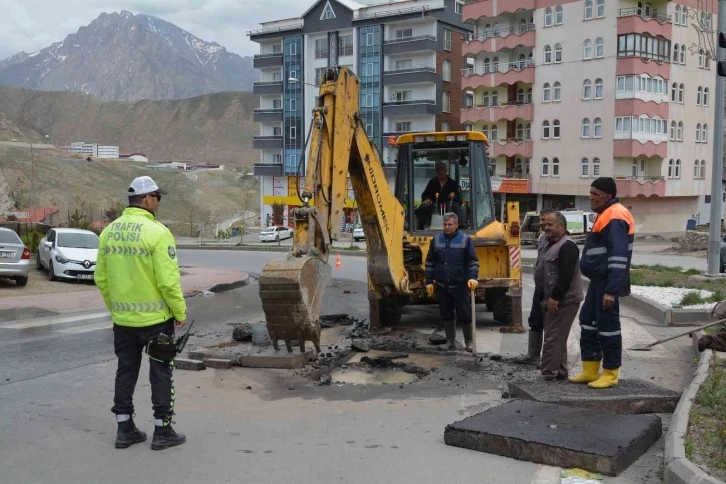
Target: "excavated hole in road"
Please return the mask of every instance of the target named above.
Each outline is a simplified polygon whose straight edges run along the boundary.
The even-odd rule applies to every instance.
[[[424,378],[446,363],[446,357],[435,355],[399,353],[372,350],[366,353],[355,353],[344,363],[330,373],[329,378],[330,383],[343,384],[370,385],[395,384],[410,384]]]

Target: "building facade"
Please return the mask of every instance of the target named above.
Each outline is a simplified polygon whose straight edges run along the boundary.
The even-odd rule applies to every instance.
[[[119,146],[100,145],[96,143],[87,143],[82,141],[80,142],[74,142],[69,146],[64,146],[60,147],[61,150],[80,154],[93,157],[111,159],[119,159],[120,155]]]
[[[466,65],[462,71],[464,98],[461,120],[465,128],[485,132],[491,140],[490,169],[501,201],[519,199],[523,210],[589,208],[588,196],[590,183],[598,176],[615,177],[620,199],[632,211],[640,233],[671,233],[685,230],[687,219],[694,216],[705,224],[709,215],[714,108],[715,64],[698,50],[705,37],[711,37],[716,12],[702,9],[717,8],[717,3],[692,0],[639,2],[632,0],[480,0],[463,6],[463,18],[474,30],[461,49]]]
[[[260,44],[260,54],[254,57],[254,67],[261,71],[261,80],[253,86],[253,93],[260,95],[260,108],[255,110],[253,119],[261,124],[259,135],[254,137],[254,146],[261,153],[253,173],[261,179],[261,219],[271,215],[273,202],[285,205],[285,225],[290,223],[287,216],[290,209],[300,205],[297,183],[304,183],[306,153],[303,146],[310,127],[320,79],[327,68],[341,65],[350,68],[360,79],[360,114],[370,139],[377,147],[391,184],[393,184],[395,155],[387,143],[390,137],[413,131],[453,130],[461,128],[459,112],[462,106],[461,70],[464,66],[461,52],[463,40],[472,28],[462,22],[463,3],[455,0],[411,0],[369,6],[346,0],[319,0],[299,17],[263,23],[259,30],[248,32],[249,38]],[[355,202],[352,187],[349,183],[346,214],[350,222],[355,218]]]

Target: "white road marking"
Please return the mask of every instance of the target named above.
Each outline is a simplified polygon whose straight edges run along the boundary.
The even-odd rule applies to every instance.
[[[24,329],[48,326],[86,321],[110,316],[109,311],[103,311],[99,312],[87,313],[80,315],[71,314],[67,316],[48,317],[22,321],[15,321],[4,323],[0,323],[0,328],[5,329]]]
[[[537,470],[530,484],[556,484],[560,482],[560,478],[562,470],[560,468],[542,465],[539,465]]]
[[[109,329],[113,327],[113,323],[109,320],[104,322],[82,326],[81,326],[54,331],[55,333],[70,334],[81,334],[100,330]]]

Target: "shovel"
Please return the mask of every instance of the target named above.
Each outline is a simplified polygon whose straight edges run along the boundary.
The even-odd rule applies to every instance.
[[[477,357],[476,333],[476,322],[475,299],[475,290],[471,290],[471,309],[472,319],[471,323],[472,327],[472,355]]]
[[[701,330],[726,322],[726,319],[721,319],[710,323],[679,334],[662,339],[649,344],[636,344],[629,348],[629,350],[634,351],[649,351],[655,346],[672,340],[681,337],[685,336],[690,335],[695,332]]]

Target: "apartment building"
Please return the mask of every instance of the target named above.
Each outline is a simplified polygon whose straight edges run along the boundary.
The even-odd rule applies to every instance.
[[[463,64],[461,53],[463,40],[472,28],[462,22],[463,3],[453,0],[409,0],[373,5],[365,5],[347,0],[321,0],[314,3],[299,17],[262,23],[258,30],[246,34],[260,45],[260,54],[254,57],[254,67],[261,71],[261,80],[253,86],[253,92],[261,97],[253,119],[260,124],[259,135],[254,137],[254,146],[261,155],[254,167],[254,174],[261,177],[261,216],[264,221],[274,202],[285,205],[285,224],[289,223],[287,211],[301,204],[297,194],[298,169],[304,183],[305,164],[304,141],[310,127],[320,79],[327,67],[346,66],[360,78],[360,111],[367,133],[379,151],[390,183],[393,184],[395,155],[388,143],[389,137],[413,131],[453,130],[461,128],[459,114],[462,104],[461,71]],[[346,216],[350,222],[355,218],[355,198],[350,183],[346,203]]]
[[[717,12],[699,10],[718,7],[716,2],[651,0],[647,2],[628,0],[480,0],[463,5],[463,18],[474,31],[461,48],[466,64],[461,74],[465,99],[460,118],[466,129],[480,130],[490,137],[490,168],[499,201],[519,199],[523,210],[589,208],[587,196],[593,178],[612,175],[617,181],[618,195],[634,215],[640,233],[666,233],[684,231],[687,219],[693,216],[707,223],[710,205],[710,187],[714,112],[715,64],[698,50],[699,36],[709,36]]]
[[[61,150],[99,158],[114,159],[119,159],[120,155],[118,146],[102,145],[95,143],[89,143],[81,141],[82,142],[74,142],[69,146],[60,146]]]

